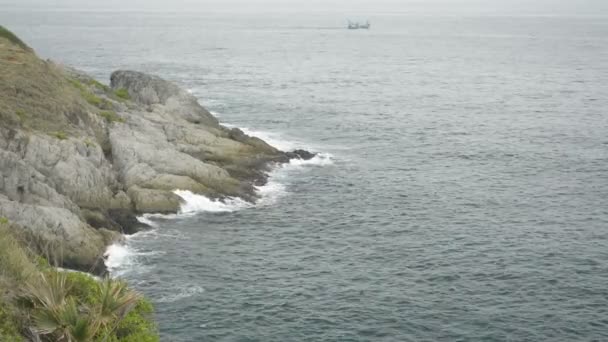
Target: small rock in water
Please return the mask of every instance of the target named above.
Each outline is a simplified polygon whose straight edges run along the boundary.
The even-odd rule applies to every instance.
[[[302,149],[298,149],[291,152],[287,152],[288,157],[291,159],[295,158],[305,160],[309,160],[315,157],[317,154]]]

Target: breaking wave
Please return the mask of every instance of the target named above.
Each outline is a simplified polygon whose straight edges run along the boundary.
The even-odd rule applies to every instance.
[[[223,200],[212,200],[205,196],[192,193],[191,191],[183,190],[175,190],[174,193],[184,200],[184,202],[181,207],[180,214],[190,214],[200,212],[229,212],[250,207],[252,206],[252,204],[241,199],[237,198],[230,198]]]

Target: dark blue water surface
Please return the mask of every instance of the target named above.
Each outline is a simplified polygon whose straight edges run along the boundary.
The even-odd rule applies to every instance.
[[[191,216],[156,219],[157,229],[129,239],[129,255],[116,271],[155,301],[163,341],[602,341],[608,338],[608,16],[432,16],[379,13],[371,16],[372,31],[344,30],[345,17],[330,13],[310,16],[277,14],[85,12],[11,10],[0,12],[0,20],[35,48],[41,56],[68,63],[107,81],[112,70],[123,68],[152,72],[188,88],[224,122],[246,128],[287,147],[301,146],[333,156],[322,165],[293,166],[276,172],[265,204],[230,212],[204,212]]]

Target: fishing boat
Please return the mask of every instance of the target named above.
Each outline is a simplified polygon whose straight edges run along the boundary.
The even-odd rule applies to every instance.
[[[354,30],[355,29],[370,29],[371,26],[368,20],[366,23],[362,24],[358,22],[351,22],[349,19],[348,25],[348,29]]]

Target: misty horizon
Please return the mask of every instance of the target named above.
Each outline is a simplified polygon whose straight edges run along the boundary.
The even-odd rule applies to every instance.
[[[579,15],[588,16],[601,16],[608,15],[608,2],[597,0],[577,0],[573,1],[547,0],[536,1],[532,3],[521,0],[507,2],[496,0],[460,0],[456,1],[438,0],[423,1],[419,0],[411,0],[399,1],[391,0],[369,1],[333,1],[329,3],[318,0],[311,1],[295,0],[280,1],[276,0],[229,0],[225,1],[213,0],[180,0],[171,2],[161,1],[129,0],[125,1],[111,0],[101,2],[95,1],[62,0],[56,1],[51,4],[42,0],[0,0],[0,6],[6,9],[46,11],[86,11],[93,10],[98,11],[181,12],[230,12],[239,13],[272,12],[321,12],[383,14],[462,15],[504,15],[575,16]]]

